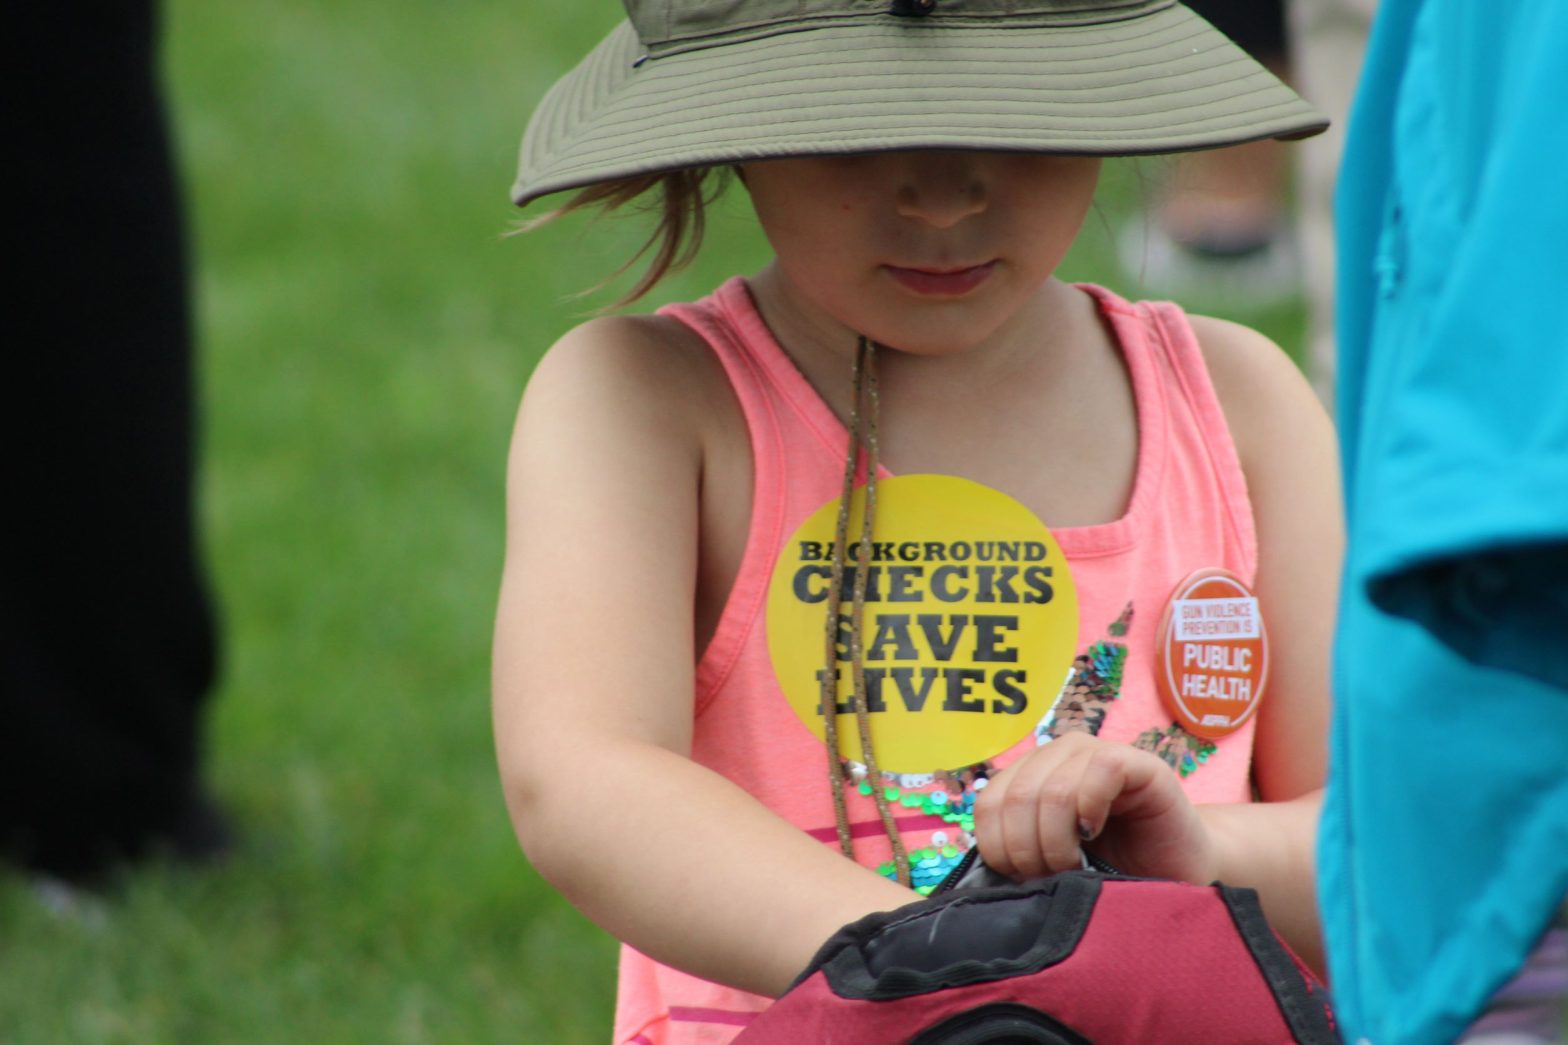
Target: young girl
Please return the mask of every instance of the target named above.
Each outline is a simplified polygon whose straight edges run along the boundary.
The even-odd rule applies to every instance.
[[[1341,541],[1332,433],[1304,379],[1267,339],[1239,326],[1060,282],[1052,275],[1085,219],[1103,155],[1194,149],[1322,129],[1311,109],[1185,9],[1162,2],[832,2],[757,1],[732,7],[628,1],[629,19],[542,103],[525,136],[517,202],[575,187],[582,206],[662,191],[665,213],[653,279],[681,254],[683,230],[699,229],[706,170],[734,167],[777,257],[759,273],[657,314],[594,319],[566,335],[539,364],[523,401],[510,460],[508,545],[495,644],[495,723],[505,793],[522,846],[542,875],[623,943],[616,1041],[727,1040],[789,984],[825,939],[847,921],[908,903],[972,843],[995,869],[1022,879],[1079,866],[1082,845],[1127,872],[1256,887],[1281,935],[1310,957],[1317,951],[1309,869],[1324,758],[1327,649]],[[871,605],[867,566],[887,556],[794,539],[804,521],[840,501],[853,428],[879,459],[860,464],[857,482],[919,473],[962,477],[1011,497],[1044,522],[1070,566],[1079,615],[1067,685],[1030,705],[1022,738],[983,758],[879,771],[873,759],[898,738],[876,722],[863,749],[847,738],[868,715],[865,685],[839,716],[833,752],[786,698],[769,652],[774,564],[818,544],[834,587],[823,614]],[[1155,680],[1162,611],[1188,575],[1212,566],[1251,586],[1267,619],[1269,663],[1262,711],[1220,739],[1197,737],[1162,705]],[[891,496],[876,527],[901,521]],[[994,630],[986,656],[1009,656]],[[975,708],[961,688],[950,707]]]

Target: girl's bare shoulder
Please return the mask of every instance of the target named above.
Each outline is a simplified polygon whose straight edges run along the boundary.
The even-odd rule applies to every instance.
[[[544,353],[529,380],[520,411],[520,426],[562,432],[588,425],[628,435],[653,438],[664,444],[685,442],[694,445],[704,439],[715,412],[714,405],[732,397],[724,371],[712,351],[692,328],[669,316],[650,314],[597,317],[571,329]]]
[[[1188,316],[1244,468],[1275,442],[1282,439],[1314,443],[1332,439],[1332,429],[1327,414],[1302,372],[1278,344],[1254,329],[1228,320],[1199,315]]]
[[[723,372],[713,354],[696,332],[680,321],[662,314],[602,316],[589,320],[567,332],[545,352],[529,381],[528,396],[569,390],[624,394],[640,400],[658,399],[667,394],[686,395],[724,384]]]

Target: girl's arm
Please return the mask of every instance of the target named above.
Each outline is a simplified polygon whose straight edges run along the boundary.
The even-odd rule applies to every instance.
[[[1315,890],[1315,843],[1326,769],[1331,697],[1331,652],[1344,547],[1344,527],[1337,439],[1331,421],[1300,371],[1278,347],[1256,331],[1217,318],[1192,318],[1248,482],[1259,546],[1256,586],[1272,635],[1269,695],[1259,714],[1254,753],[1254,780],[1264,804],[1254,807],[1209,807],[1204,813],[1233,856],[1225,869],[1238,884],[1258,884],[1270,920],[1305,959],[1321,970],[1323,959]]]
[[[591,322],[566,337],[539,365],[521,407],[509,464],[508,537],[494,651],[494,721],[502,779],[516,833],[535,868],[593,920],[640,951],[691,973],[762,994],[779,994],[835,929],[871,911],[899,906],[915,896],[804,835],[725,779],[690,761],[694,674],[694,601],[703,456],[713,417],[737,409],[712,379],[714,363],[670,333],[662,320],[621,318]]]
[[[1316,829],[1325,772],[1329,706],[1329,657],[1343,544],[1337,457],[1332,426],[1307,383],[1281,350],[1256,332],[1221,320],[1191,317],[1248,480],[1258,536],[1259,560],[1255,585],[1272,637],[1269,692],[1259,714],[1254,750],[1254,777],[1261,803],[1193,807],[1173,774],[1155,755],[1088,737],[1064,737],[1018,761],[985,791],[976,809],[976,835],[989,864],[1004,873],[1025,877],[1077,866],[1079,843],[1088,836],[1096,853],[1125,870],[1204,883],[1213,880],[1256,888],[1272,924],[1303,958],[1321,969],[1321,941],[1315,906],[1314,871]]]

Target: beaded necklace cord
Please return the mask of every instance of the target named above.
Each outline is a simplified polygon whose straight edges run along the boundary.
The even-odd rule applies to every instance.
[[[879,402],[875,343],[861,335],[855,356],[850,431],[842,491],[838,508],[825,628],[825,670],[821,677],[821,709],[838,841],[844,855],[853,859],[853,843],[844,791],[844,768],[839,749],[837,716],[838,642],[848,550],[849,519],[855,480],[862,459],[866,465],[865,502],[850,602],[849,647],[854,710],[866,776],[882,827],[891,845],[898,882],[908,888],[912,884],[908,857],[883,788],[879,785],[880,773],[872,745],[863,648],[863,622],[877,490]]]

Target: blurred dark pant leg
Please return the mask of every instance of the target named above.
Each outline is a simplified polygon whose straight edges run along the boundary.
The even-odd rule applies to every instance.
[[[10,150],[22,172],[22,193],[11,202],[20,233],[14,258],[23,269],[12,289],[11,373],[7,566],[0,616],[0,848],[27,865],[66,874],[91,873],[111,859],[137,856],[153,840],[177,833],[197,791],[200,712],[214,674],[214,627],[197,556],[192,497],[193,423],[191,341],[181,220],[157,73],[152,2],[25,4],[14,13],[25,70],[13,106],[22,126]]]
[[[1255,58],[1283,57],[1287,50],[1285,0],[1187,0],[1187,6],[1214,25]]]

